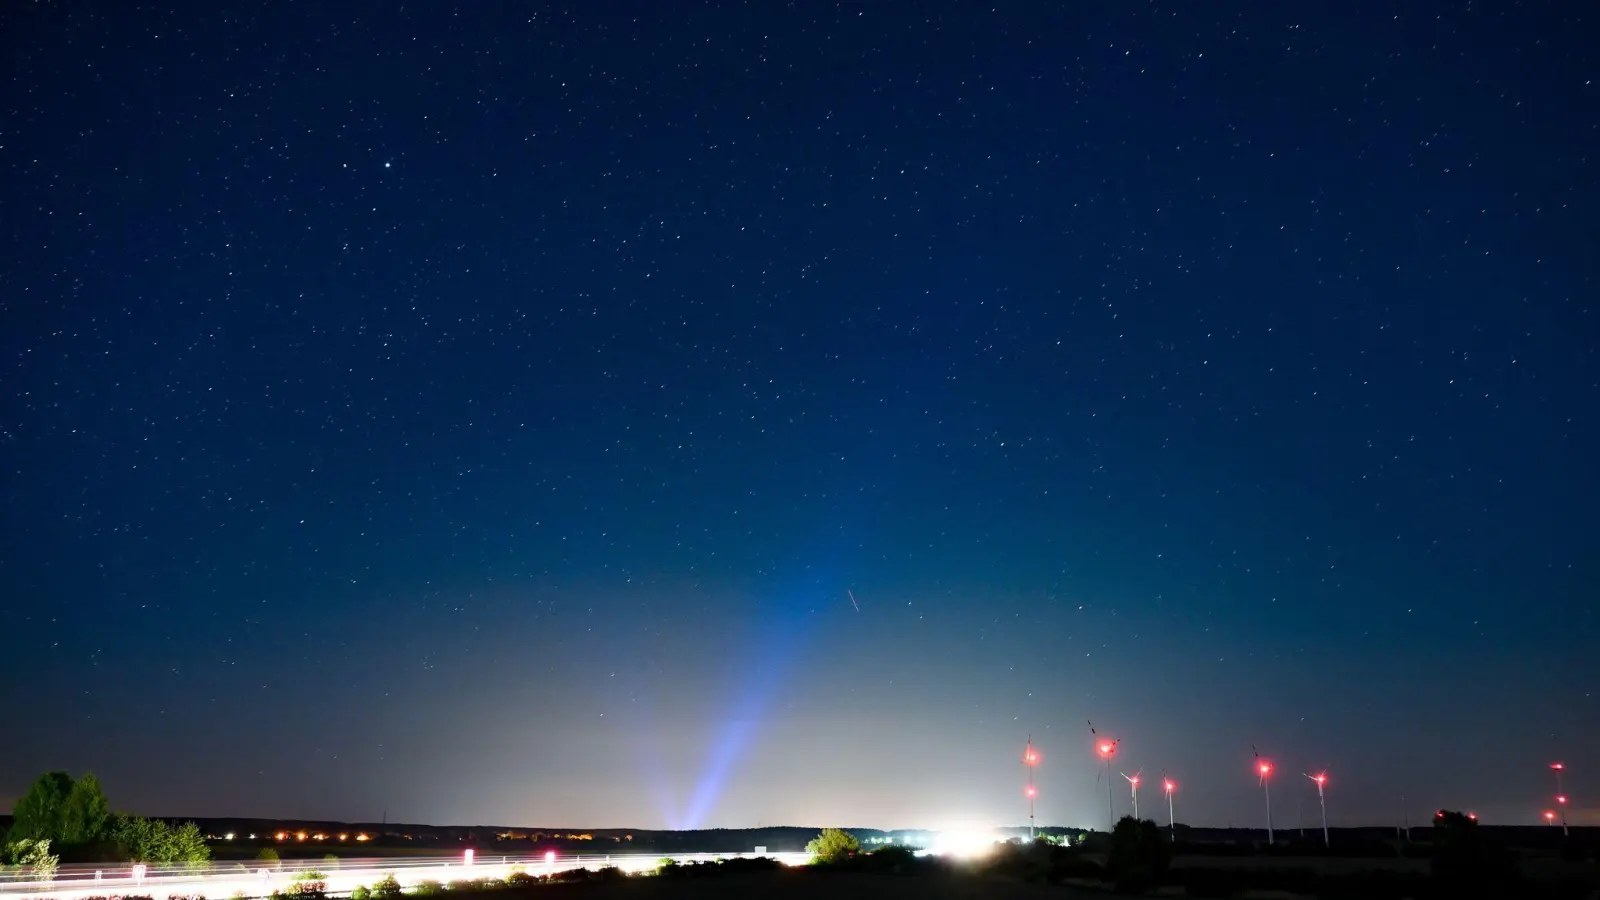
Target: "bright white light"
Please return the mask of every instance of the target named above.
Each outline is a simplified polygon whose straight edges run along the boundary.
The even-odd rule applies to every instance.
[[[549,865],[554,865],[556,858],[556,852],[553,850],[549,850],[545,855],[545,862]]]
[[[977,830],[951,830],[939,832],[934,839],[931,852],[937,855],[955,858],[974,858],[990,852],[1000,839],[993,831]]]

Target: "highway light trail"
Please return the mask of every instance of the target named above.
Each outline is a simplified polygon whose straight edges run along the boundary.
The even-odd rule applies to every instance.
[[[615,867],[634,875],[654,871],[665,858],[683,864],[740,858],[757,858],[755,853],[703,853],[670,855],[643,853],[604,855],[594,854],[563,856],[480,856],[468,865],[464,856],[446,860],[438,858],[344,859],[335,864],[311,860],[286,861],[280,864],[257,861],[215,863],[195,869],[150,867],[137,877],[132,864],[64,866],[52,880],[33,880],[13,870],[0,877],[0,897],[59,900],[114,896],[188,896],[261,898],[278,891],[287,892],[298,876],[306,872],[322,873],[329,895],[346,895],[359,886],[369,886],[390,874],[406,889],[426,881],[449,882],[484,879],[502,880],[519,871],[535,877],[574,870]],[[761,855],[788,865],[803,865],[811,860],[807,853],[770,853]]]

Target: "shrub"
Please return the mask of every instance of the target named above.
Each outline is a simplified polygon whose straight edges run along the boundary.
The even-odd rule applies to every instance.
[[[386,873],[369,888],[369,897],[373,900],[394,900],[403,895],[403,889],[394,874]]]
[[[805,851],[811,854],[818,863],[836,863],[853,856],[860,851],[859,842],[853,834],[837,828],[827,828],[806,845]]]
[[[327,895],[327,884],[325,880],[307,879],[297,877],[289,887],[288,894],[292,897],[301,900],[324,900]]]
[[[513,888],[526,887],[538,883],[539,879],[535,876],[531,875],[524,871],[514,870],[508,874],[505,880],[506,885]]]
[[[365,885],[358,885],[352,889],[350,896],[351,900],[370,900],[370,891]]]
[[[428,879],[418,882],[412,889],[413,894],[419,896],[431,896],[443,893],[444,887],[440,881]]]
[[[280,858],[279,854],[275,848],[271,847],[262,847],[254,858],[259,861],[270,862],[278,862]]]

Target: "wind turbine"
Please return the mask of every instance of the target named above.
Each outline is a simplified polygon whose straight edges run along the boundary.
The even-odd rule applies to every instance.
[[[1316,784],[1317,791],[1321,810],[1322,826],[1325,842],[1325,849],[1331,847],[1327,822],[1324,788],[1328,779],[1325,771],[1314,775],[1304,773],[1306,777]]]
[[[1136,821],[1139,819],[1138,806],[1138,791],[1141,779],[1141,774],[1137,772],[1130,776],[1126,773],[1121,773],[1125,779],[1129,782],[1130,786],[1132,801],[1132,810],[1133,816]]]
[[[1112,785],[1109,779],[1111,761],[1117,750],[1120,740],[1101,737],[1090,721],[1088,724],[1092,735],[1095,739],[1096,751],[1104,762],[1105,769],[1104,776],[1106,781],[1108,801],[1108,834],[1115,829],[1115,820],[1112,795]]]
[[[1269,842],[1269,846],[1274,845],[1274,837],[1270,798],[1270,788],[1269,777],[1273,769],[1272,763],[1261,758],[1253,744],[1252,748],[1256,761],[1256,766],[1259,776],[1259,782],[1264,791],[1267,815],[1267,826]]]

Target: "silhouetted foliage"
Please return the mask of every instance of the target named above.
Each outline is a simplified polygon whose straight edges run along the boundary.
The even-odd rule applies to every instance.
[[[386,873],[370,887],[369,892],[371,900],[394,900],[403,894],[403,889],[395,876],[391,873]]]
[[[266,862],[279,862],[280,858],[279,854],[275,848],[269,847],[264,847],[259,850],[255,857],[256,860]]]
[[[1459,812],[1442,810],[1435,816],[1433,828],[1435,848],[1430,867],[1436,889],[1461,897],[1513,896],[1521,878],[1515,860],[1507,849],[1491,841],[1484,835],[1475,819]]]
[[[1113,829],[1106,865],[1107,874],[1114,880],[1119,891],[1142,891],[1157,884],[1170,866],[1170,845],[1159,827],[1152,820],[1137,820],[1129,816],[1121,819]]]
[[[805,846],[806,852],[812,854],[818,862],[826,864],[839,862],[857,854],[860,849],[859,842],[853,834],[837,828],[827,828]]]
[[[664,860],[657,869],[658,876],[669,878],[697,878],[754,872],[776,871],[783,868],[782,864],[768,856],[758,858],[732,858],[726,860],[680,863],[670,859]]]

